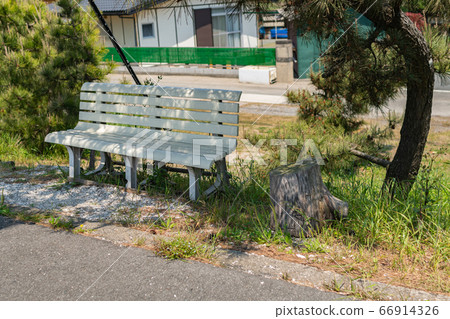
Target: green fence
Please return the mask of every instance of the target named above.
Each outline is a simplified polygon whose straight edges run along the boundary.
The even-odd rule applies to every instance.
[[[310,74],[310,70],[317,72],[323,68],[319,60],[320,56],[327,50],[328,46],[334,44],[336,40],[332,39],[324,40],[320,42],[313,36],[303,37],[305,36],[299,36],[303,33],[298,29],[297,46],[298,74],[300,78],[309,78]],[[374,25],[370,20],[350,8],[347,12],[351,18],[351,21],[358,19],[355,25],[360,35],[367,38],[374,29]],[[384,36],[382,32],[379,36]]]
[[[276,64],[275,52],[275,48],[223,48],[183,47],[179,48],[167,47],[127,47],[122,49],[130,63],[134,63],[138,62],[143,63],[158,63],[181,64],[206,64],[237,65],[241,66],[250,65],[254,65],[271,66]],[[112,60],[116,62],[122,62],[115,48],[107,48],[108,52],[103,60]]]

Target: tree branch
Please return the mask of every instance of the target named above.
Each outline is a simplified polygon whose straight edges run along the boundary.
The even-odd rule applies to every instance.
[[[353,155],[354,155],[363,159],[365,159],[375,164],[379,165],[383,167],[387,167],[389,166],[391,162],[387,160],[376,157],[373,156],[362,152],[355,149],[350,149],[349,152],[350,153]]]

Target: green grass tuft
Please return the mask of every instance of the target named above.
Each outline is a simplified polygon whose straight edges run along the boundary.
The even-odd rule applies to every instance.
[[[52,228],[57,229],[71,230],[75,227],[73,221],[69,219],[70,220],[63,219],[60,217],[56,217],[52,216],[51,218],[50,216],[49,222]]]
[[[205,259],[209,259],[213,258],[214,254],[214,247],[210,244],[203,243],[191,236],[190,237],[186,237],[179,235],[177,237],[169,239],[159,239],[156,244],[155,247],[157,254],[171,260],[178,259],[196,258]]]

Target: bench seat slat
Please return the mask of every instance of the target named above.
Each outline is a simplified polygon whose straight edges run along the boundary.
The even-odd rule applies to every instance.
[[[80,102],[80,110],[96,111],[114,113],[120,113],[138,115],[156,116],[163,117],[202,121],[210,121],[234,124],[238,124],[238,114],[224,114],[207,112],[189,111],[177,109],[170,109],[150,107],[132,106],[129,105],[113,104],[96,103]]]
[[[79,122],[77,126],[73,130],[82,131],[88,133],[92,133],[96,135],[110,134],[123,136],[126,137],[132,137],[142,132],[142,128],[130,127],[123,126],[102,124],[94,123],[83,122]],[[194,140],[212,140],[222,141],[223,145],[233,145],[233,149],[235,149],[237,144],[236,138],[223,137],[208,135],[193,134],[181,132],[158,130],[149,130],[155,132],[159,132],[163,136],[170,135],[172,141],[190,143]]]
[[[83,91],[99,91],[120,93],[162,96],[168,96],[186,98],[209,99],[214,100],[239,101],[241,95],[241,91],[237,91],[214,89],[183,88],[173,87],[150,86],[140,85],[130,85],[110,83],[84,83],[81,89]]]
[[[90,93],[86,92],[81,92],[80,96],[80,100],[85,101],[94,101],[129,104],[158,106],[202,110],[215,110],[225,112],[237,113],[239,110],[239,104],[235,103],[225,103],[216,101],[194,100],[175,98],[170,96],[160,97],[154,97],[131,95],[105,94]]]
[[[192,149],[192,145],[187,144],[183,145],[181,143],[177,145],[168,143],[162,146],[149,153],[147,148],[143,147],[131,147],[126,144],[126,140],[120,142],[115,139],[112,139],[105,136],[94,137],[81,134],[74,134],[68,131],[50,133],[46,138],[46,142],[55,143],[75,147],[89,149],[104,152],[112,153],[124,156],[130,156],[159,161],[167,161],[166,146],[171,145],[169,163],[205,169],[209,169],[214,161],[221,159],[229,153],[225,152],[220,153],[210,148],[205,152],[202,146],[202,152],[195,161]]]
[[[199,122],[175,120],[154,118],[123,115],[86,112],[81,111],[79,114],[79,120],[109,123],[116,124],[140,126],[151,128],[159,128],[172,129],[182,131],[186,131],[206,133],[219,134],[233,136],[238,136],[238,126],[225,125],[221,125]]]
[[[74,136],[94,140],[98,139],[103,141],[126,144],[128,140],[133,142],[129,144],[135,145],[139,144],[143,147],[147,147],[150,148],[157,141],[161,140],[162,135],[157,131],[151,131],[142,138],[136,139],[132,136],[123,136],[111,133],[105,134],[98,134],[89,132],[74,130],[64,131],[63,137]],[[202,152],[206,151],[208,154],[216,152],[227,155],[231,153],[235,148],[235,144],[232,140],[227,144],[220,140],[213,141],[206,139],[203,142],[201,138],[194,141],[178,141],[171,139],[169,139],[162,145],[157,148],[165,149],[169,146],[183,153],[193,153],[194,145],[196,143],[201,143],[201,150]],[[151,139],[152,134],[157,133],[160,135],[155,139]],[[218,152],[216,147],[220,147]]]

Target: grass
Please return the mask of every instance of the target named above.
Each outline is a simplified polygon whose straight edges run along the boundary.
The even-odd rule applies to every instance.
[[[175,238],[165,239],[161,238],[157,241],[155,245],[155,249],[158,255],[170,260],[181,259],[186,259],[190,258],[211,260],[214,257],[215,249],[213,245],[204,242],[200,242],[196,237],[192,236],[187,236],[178,234]]]
[[[381,301],[392,300],[389,297],[382,293],[371,288],[374,287],[369,287],[365,288],[357,287],[352,280],[349,288],[344,288],[345,284],[334,279],[329,284],[325,284],[324,287],[328,290],[347,295],[348,296],[354,297],[361,300],[366,300]]]
[[[73,221],[70,219],[64,219],[58,216],[59,217],[57,217],[51,216],[48,221],[52,228],[56,229],[71,230],[74,228],[75,228]]]
[[[290,275],[286,272],[285,272],[281,274],[281,279],[287,281],[291,281],[292,279]]]
[[[64,148],[60,145],[54,145],[52,144],[45,154],[39,155],[29,151],[23,146],[19,137],[10,135],[5,133],[0,133],[0,160],[5,162],[12,161],[19,165],[29,167],[37,164],[48,165],[64,164],[67,160]]]
[[[48,213],[40,213],[20,212],[14,211],[10,209],[5,205],[1,204],[0,207],[0,216],[2,216],[18,220],[25,222],[36,223],[41,223],[48,222],[51,227],[55,229],[72,230],[76,227],[71,219],[64,219],[60,217],[53,216]],[[73,231],[77,233],[83,233],[89,230],[83,229],[83,224],[77,229]]]
[[[147,240],[146,239],[145,237],[140,237],[136,239],[133,243],[137,246],[140,247],[138,246],[143,246],[145,245]]]
[[[72,229],[72,232],[76,234],[91,233],[95,230],[94,229],[90,229],[86,228],[84,224],[82,224],[77,227]],[[68,230],[70,230],[69,228]]]
[[[349,214],[347,218],[330,222],[314,239],[300,240],[284,233],[281,229],[271,230],[269,226],[272,207],[268,194],[270,190],[268,171],[279,165],[279,149],[266,142],[261,151],[268,166],[258,166],[255,162],[238,159],[230,168],[232,175],[230,185],[225,191],[191,204],[193,210],[201,213],[191,217],[176,219],[168,216],[163,220],[151,224],[144,222],[136,209],[128,207],[117,213],[117,221],[125,225],[145,224],[144,226],[164,231],[172,239],[160,239],[155,247],[159,255],[169,259],[190,258],[208,259],[214,257],[214,246],[211,242],[211,238],[222,246],[242,250],[249,250],[277,258],[304,263],[326,270],[330,270],[356,278],[362,278],[442,293],[450,294],[450,186],[450,156],[446,148],[450,143],[449,121],[440,119],[437,126],[444,128],[430,133],[422,168],[415,184],[408,197],[400,201],[384,196],[380,191],[385,173],[385,169],[348,155],[342,155],[348,143],[365,142],[354,137],[350,140],[343,141],[339,130],[326,132],[329,136],[325,137],[321,126],[313,128],[295,124],[295,117],[279,118],[284,122],[275,124],[271,116],[262,116],[257,125],[251,125],[258,116],[246,114],[241,118],[241,137],[248,138],[254,145],[258,138],[299,138],[314,137],[322,153],[326,155],[328,162],[321,170],[324,183],[334,196],[348,202]],[[185,175],[160,170],[153,176],[139,175],[140,180],[148,179],[148,183],[140,189],[150,194],[172,199],[181,196],[188,187],[188,179]],[[371,150],[385,157],[392,157],[399,137],[399,128],[370,143]],[[97,181],[123,186],[123,175],[110,175],[91,177]],[[0,141],[0,160],[7,161],[12,157],[3,157],[8,143],[18,145],[15,140]],[[288,160],[292,162],[301,146],[289,147]],[[365,296],[370,299],[378,299],[364,291],[354,291],[353,296]],[[204,190],[212,182],[208,176],[201,179],[201,186]],[[26,164],[30,157],[22,153],[17,162]],[[366,129],[365,134],[376,135],[373,130]],[[245,147],[239,142],[238,151],[245,151]],[[299,259],[295,254],[304,254],[305,258]],[[0,209],[1,215],[10,214]],[[21,154],[20,149],[13,151]],[[59,158],[55,157],[54,162],[58,162]]]
[[[2,200],[2,204],[0,206],[0,216],[8,217],[9,218],[16,219],[21,221],[34,223],[38,223],[42,222],[46,220],[50,217],[50,214],[44,213],[39,213],[33,214],[35,213],[19,212],[15,212],[11,210],[5,205],[4,205]]]
[[[141,214],[136,207],[123,207],[119,209],[116,212],[113,217],[113,221],[118,223],[124,226],[128,226],[136,224],[139,224],[141,221]]]

